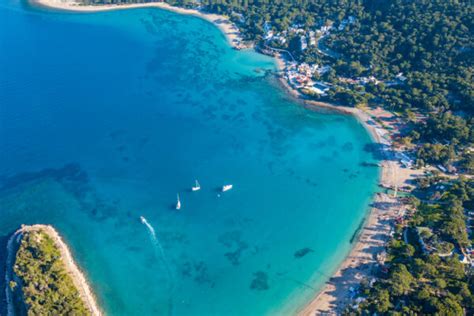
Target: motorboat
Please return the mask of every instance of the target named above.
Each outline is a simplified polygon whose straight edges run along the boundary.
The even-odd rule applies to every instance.
[[[234,187],[233,186],[232,184],[227,184],[229,185],[224,185],[222,188],[222,192],[225,192],[230,190]]]

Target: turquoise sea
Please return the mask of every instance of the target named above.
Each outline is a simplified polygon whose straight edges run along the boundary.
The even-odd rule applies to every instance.
[[[0,0],[0,233],[3,250],[6,237],[22,224],[42,223],[54,225],[70,245],[77,261],[85,272],[104,310],[111,315],[284,315],[293,313],[313,296],[347,254],[355,233],[363,220],[376,187],[379,170],[363,163],[376,161],[369,135],[354,118],[338,114],[309,111],[289,98],[276,84],[274,60],[250,51],[239,52],[231,49],[218,29],[204,20],[154,9],[140,9],[90,14],[65,13],[32,8],[17,0]],[[181,195],[182,208],[179,212],[174,209],[177,193]],[[203,188],[197,192],[189,192],[196,178]],[[220,194],[220,186],[234,184],[233,190]],[[148,226],[139,220],[144,215]],[[0,254],[3,269],[4,250]]]

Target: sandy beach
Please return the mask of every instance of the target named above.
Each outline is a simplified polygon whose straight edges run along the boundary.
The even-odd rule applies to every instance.
[[[317,315],[325,313],[331,315],[340,314],[341,310],[351,302],[351,288],[355,288],[362,279],[370,278],[372,270],[377,264],[376,256],[384,251],[386,242],[390,237],[393,221],[403,210],[404,206],[398,198],[387,194],[377,193],[365,220],[365,224],[361,229],[351,251],[340,265],[331,279],[327,281],[322,290],[315,294],[315,298],[306,306],[299,311],[299,315]],[[407,181],[420,175],[423,171],[404,168],[393,155],[391,143],[391,132],[384,126],[379,123],[383,117],[383,122],[396,121],[395,115],[380,108],[374,108],[360,109],[351,107],[339,106],[323,102],[305,100],[299,92],[289,86],[285,79],[281,79],[282,85],[295,99],[306,107],[312,109],[325,109],[355,116],[370,134],[375,143],[379,144],[384,158],[381,164],[380,184],[385,187],[398,188],[406,185]],[[164,3],[152,3],[124,5],[83,6],[73,1],[63,0],[31,0],[33,4],[57,9],[81,12],[89,12],[150,7],[155,7],[183,14],[193,15],[207,20],[219,27],[233,47],[242,48],[242,39],[236,27],[230,22],[229,18],[214,14],[209,14],[194,10],[174,7]],[[284,59],[276,57],[276,61],[279,69],[284,69]]]
[[[30,0],[30,4],[49,8],[69,11],[90,13],[104,11],[129,9],[146,8],[153,8],[153,7],[170,11],[181,14],[190,15],[204,19],[216,25],[222,31],[232,48],[241,49],[252,48],[249,44],[244,42],[237,27],[230,21],[229,17],[215,14],[202,12],[194,9],[189,9],[172,6],[163,2],[158,2],[131,4],[87,5],[82,5],[76,1],[66,0]]]
[[[64,242],[56,230],[52,226],[46,225],[34,225],[30,226],[23,226],[12,235],[9,240],[7,246],[7,271],[5,279],[6,280],[7,316],[13,315],[13,307],[11,293],[8,285],[11,279],[13,273],[12,268],[15,256],[14,251],[17,247],[23,233],[28,231],[43,230],[53,239],[61,254],[61,258],[62,258],[67,270],[80,294],[82,299],[93,316],[98,316],[103,314],[98,305],[91,289],[82,272],[75,263],[68,247]]]
[[[346,306],[352,302],[351,291],[357,287],[363,279],[371,279],[372,273],[377,264],[377,256],[384,252],[386,244],[390,238],[392,230],[393,220],[402,214],[406,206],[395,196],[383,193],[377,193],[374,198],[364,224],[360,231],[352,249],[333,275],[310,303],[299,311],[298,315],[304,316],[315,315],[340,315]],[[379,184],[384,187],[396,189],[406,185],[413,179],[422,175],[424,171],[405,168],[394,156],[390,131],[379,123],[381,121],[394,123],[397,119],[394,114],[380,108],[368,108],[364,109],[335,105],[329,103],[305,100],[300,92],[292,88],[284,78],[280,77],[281,84],[289,93],[308,108],[321,109],[326,109],[352,115],[366,128],[375,143],[380,145],[379,149],[383,155]],[[280,72],[285,68],[285,62],[279,55],[275,61]]]

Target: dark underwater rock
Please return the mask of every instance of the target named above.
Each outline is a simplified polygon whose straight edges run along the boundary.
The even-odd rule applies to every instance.
[[[306,247],[299,250],[298,250],[294,253],[294,257],[298,259],[303,257],[312,252],[314,252],[315,251],[310,248]]]
[[[251,283],[250,285],[250,289],[255,290],[264,291],[262,290],[267,290],[269,289],[268,280],[268,276],[265,272],[261,271],[258,271],[254,273],[254,278]]]

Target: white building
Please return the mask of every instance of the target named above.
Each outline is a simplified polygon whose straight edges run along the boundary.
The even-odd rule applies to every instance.
[[[321,75],[322,75],[328,72],[331,68],[329,65],[324,65],[326,66],[319,67],[317,70],[318,74]]]
[[[307,46],[307,41],[305,36],[301,36],[300,39],[301,51],[303,51],[307,48],[308,44]]]
[[[396,79],[402,82],[404,82],[407,78],[404,76],[402,72],[401,72],[396,75]]]
[[[264,39],[265,37],[265,40],[270,40],[274,37],[274,33],[271,29],[270,31],[266,32]]]
[[[312,46],[316,46],[316,35],[314,31],[310,31],[309,34],[309,41],[310,39],[309,45]]]

